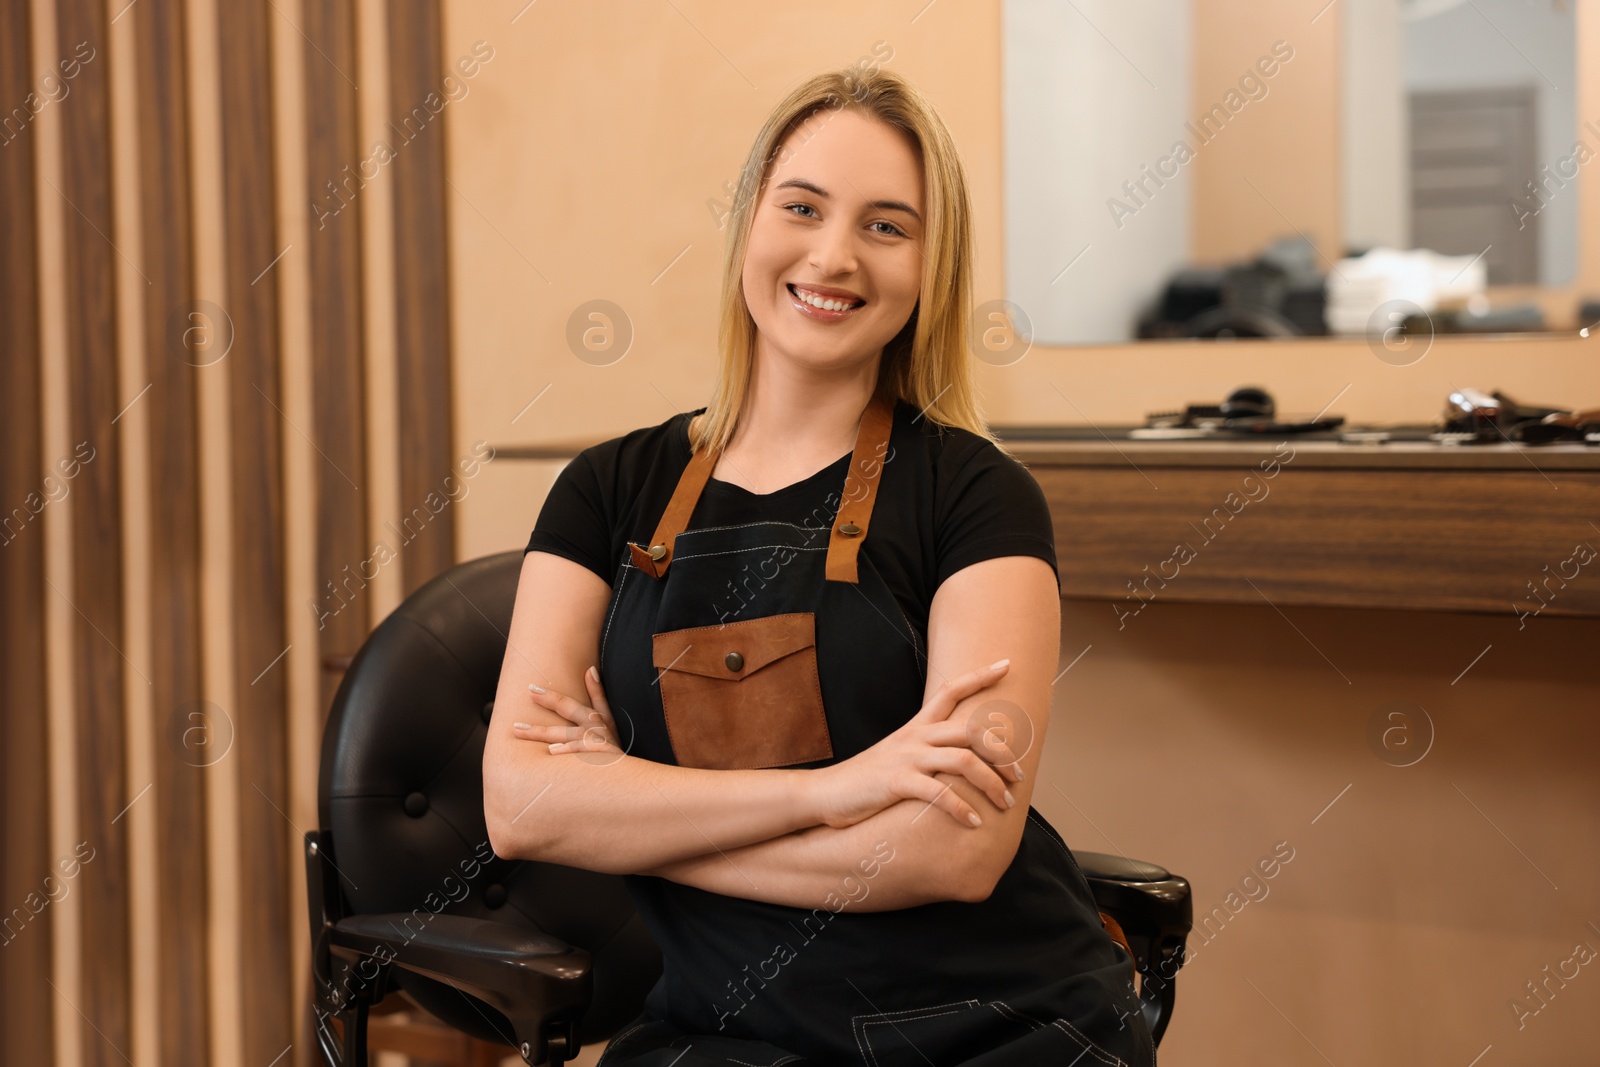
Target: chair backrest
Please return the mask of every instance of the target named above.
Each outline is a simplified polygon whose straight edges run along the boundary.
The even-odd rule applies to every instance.
[[[501,860],[493,855],[485,828],[481,766],[487,727],[503,659],[523,553],[513,550],[456,565],[416,590],[371,634],[352,662],[334,698],[323,738],[318,794],[319,825],[327,832],[348,914],[409,913],[418,928],[436,914],[464,915],[538,930],[591,952],[595,995],[578,1031],[585,1044],[606,1038],[637,1014],[662,968],[659,951],[638,918],[621,877],[550,864]],[[451,987],[412,975],[395,975],[405,994],[428,1012],[481,1039],[511,1044],[511,1027],[497,1011]]]

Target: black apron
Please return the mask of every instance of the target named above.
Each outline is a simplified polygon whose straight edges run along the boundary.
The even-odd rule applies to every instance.
[[[1130,959],[1105,931],[1086,880],[1059,835],[1031,806],[1018,852],[987,901],[939,902],[891,911],[849,912],[822,900],[811,910],[724,896],[647,875],[624,876],[636,907],[664,954],[664,971],[638,1020],[615,1036],[600,1061],[605,1067],[699,1067],[710,1064],[1001,1067],[1014,1064],[1153,1067],[1155,1050],[1133,989]],[[629,543],[618,568],[602,636],[600,671],[623,746],[631,755],[667,764],[814,767],[848,759],[903,725],[920,708],[926,679],[925,625],[909,621],[864,547],[881,481],[895,477],[894,454],[917,455],[919,429],[877,397],[866,407],[841,491],[813,522],[759,521],[707,526],[700,498],[715,459],[695,451],[649,543]],[[807,714],[767,704],[762,673],[784,664],[784,686],[800,691],[813,654],[826,731],[819,736]],[[751,714],[702,729],[692,718],[706,690],[673,690],[657,682],[678,673],[719,693],[711,703]],[[774,751],[760,740],[774,733],[790,737]],[[859,892],[841,880],[840,898]]]

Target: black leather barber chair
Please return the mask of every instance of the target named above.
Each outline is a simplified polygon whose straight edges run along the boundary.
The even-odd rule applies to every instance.
[[[457,565],[417,590],[377,628],[354,658],[334,698],[322,745],[316,832],[305,835],[316,1031],[328,1067],[366,1067],[367,1010],[392,990],[460,1031],[515,1049],[527,1063],[562,1065],[583,1046],[605,1040],[638,1015],[661,969],[660,953],[634,911],[621,877],[550,864],[499,860],[489,847],[482,802],[481,759],[522,560],[522,551],[510,551]],[[1118,920],[1137,957],[1144,1011],[1158,1040],[1173,1011],[1174,981],[1192,919],[1188,883],[1154,865],[1088,852],[1075,853],[1104,910]]]

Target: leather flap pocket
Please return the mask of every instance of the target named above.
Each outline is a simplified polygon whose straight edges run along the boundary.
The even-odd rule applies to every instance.
[[[815,645],[814,614],[806,612],[783,614],[723,624],[658,633],[653,636],[653,663],[658,670],[684,672],[721,680],[741,680],[777,660]]]
[[[832,757],[831,739],[820,687],[815,640],[815,622],[812,613],[788,613],[726,624],[676,630],[653,635],[653,662],[660,671],[659,688],[670,743],[678,765],[718,769],[779,767],[822,760]]]

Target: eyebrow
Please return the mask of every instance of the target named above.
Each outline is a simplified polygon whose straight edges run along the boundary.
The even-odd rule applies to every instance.
[[[870,202],[867,206],[873,209],[899,211],[908,214],[920,223],[922,221],[919,213],[907,203],[897,200],[879,200]],[[829,193],[809,180],[802,178],[790,178],[773,187],[779,189],[790,187],[804,189],[825,200],[832,198]]]

